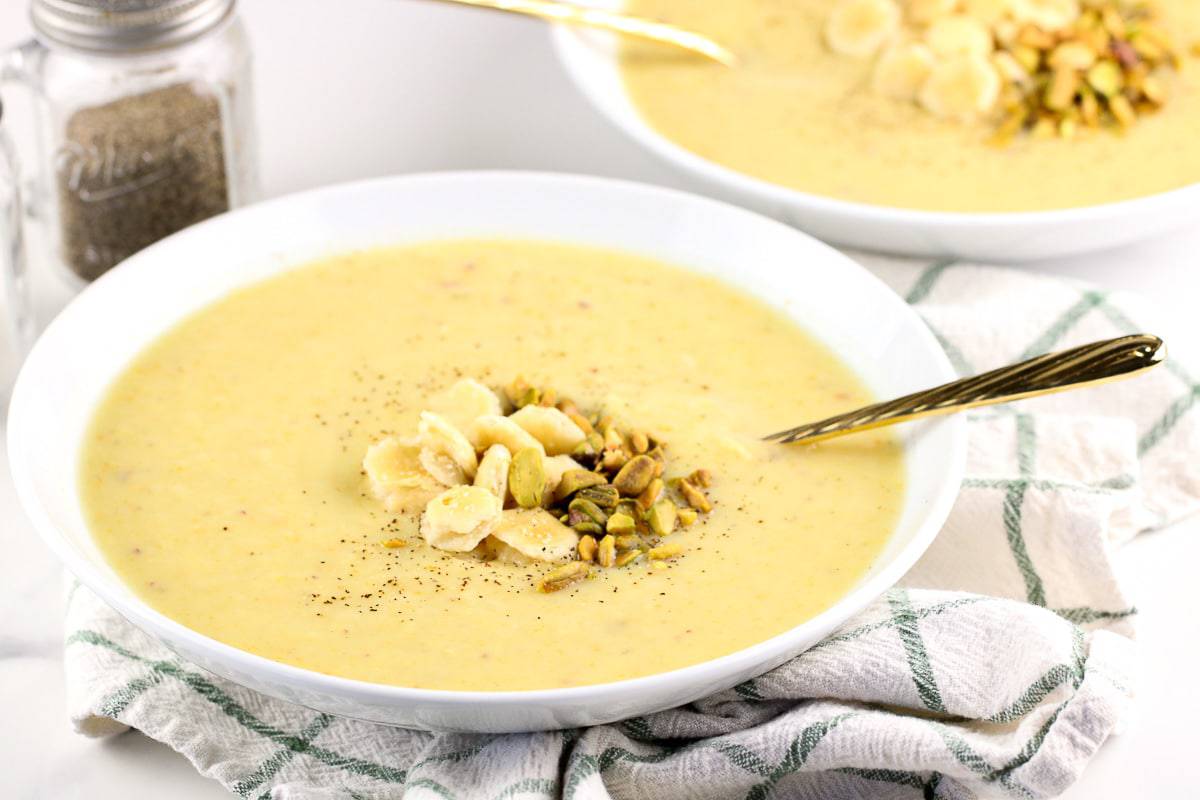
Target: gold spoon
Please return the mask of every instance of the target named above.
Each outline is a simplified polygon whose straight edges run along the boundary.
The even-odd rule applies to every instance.
[[[668,24],[615,12],[570,5],[549,0],[441,0],[441,1],[526,15],[556,22],[597,28],[679,47],[728,66],[736,66],[737,60],[732,52],[705,36]]]
[[[1127,378],[1156,366],[1166,360],[1166,346],[1160,338],[1146,334],[1136,334],[1097,342],[1042,356],[885,402],[872,405],[764,437],[784,444],[799,442],[810,443],[929,416],[948,414],[976,407],[1013,401]]]

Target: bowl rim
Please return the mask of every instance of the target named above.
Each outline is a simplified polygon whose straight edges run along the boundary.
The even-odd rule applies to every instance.
[[[622,100],[628,102],[634,113],[630,115],[615,113],[610,104],[612,100],[593,91],[592,83],[583,77],[584,59],[602,60],[607,68],[617,69],[616,59],[609,54],[599,55],[595,42],[588,40],[605,34],[594,31],[586,32],[561,23],[553,23],[551,41],[557,57],[574,85],[607,120],[629,137],[669,164],[700,175],[726,189],[819,213],[854,218],[865,223],[899,227],[941,227],[976,226],[993,230],[1025,229],[1032,225],[1054,227],[1134,215],[1144,216],[1161,207],[1174,207],[1200,199],[1200,180],[1176,188],[1111,202],[1029,211],[970,212],[915,209],[841,199],[793,188],[744,173],[706,158],[676,143],[657,130],[637,112],[627,92],[622,91]]]
[[[22,453],[36,443],[27,440],[25,420],[34,413],[37,388],[31,385],[31,365],[41,362],[51,332],[68,325],[82,303],[91,302],[96,286],[105,286],[129,272],[125,265],[152,262],[161,242],[142,250],[93,282],[53,320],[31,350],[15,382],[7,418],[7,452],[18,499],[34,530],[76,578],[133,625],[161,640],[178,640],[212,654],[213,660],[252,675],[268,674],[278,681],[325,696],[348,697],[380,704],[435,703],[446,706],[485,706],[491,708],[536,705],[563,707],[636,692],[654,692],[714,670],[731,674],[740,666],[763,664],[795,647],[805,632],[845,620],[845,606],[860,608],[892,587],[932,544],[958,496],[967,459],[967,428],[963,414],[943,418],[935,424],[948,426],[951,445],[946,455],[947,473],[931,502],[921,512],[913,537],[876,573],[849,590],[819,614],[773,636],[717,658],[663,672],[615,681],[552,689],[508,690],[459,690],[414,688],[343,677],[276,661],[216,640],[162,614],[127,589],[122,592],[120,579],[106,575],[57,530],[39,496],[31,466]],[[779,228],[842,261],[888,292],[895,293],[868,269],[836,249],[801,231],[738,206],[684,191],[634,181],[579,174],[513,170],[470,170],[415,173],[349,181],[283,195],[213,217],[165,238],[162,242],[201,235],[224,224],[225,219],[246,212],[324,198],[373,186],[408,185],[449,181],[519,181],[575,185],[585,192],[594,186],[654,195],[672,202],[692,203],[728,216],[745,216]],[[923,340],[928,357],[948,381],[956,376],[951,363],[931,331],[914,312],[914,335]],[[287,258],[278,273],[305,263],[293,254]],[[238,287],[266,279],[259,275]]]

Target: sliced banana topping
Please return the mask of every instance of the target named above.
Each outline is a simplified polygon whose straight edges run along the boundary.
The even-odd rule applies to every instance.
[[[429,501],[422,516],[420,530],[427,543],[440,549],[459,552],[470,552],[498,525],[502,512],[502,503],[496,496],[486,489],[477,486],[461,485],[445,490]]]
[[[553,456],[570,453],[587,438],[585,432],[563,412],[556,408],[528,405],[514,413],[508,418],[530,434],[542,444],[547,455]]]
[[[1033,25],[1047,32],[1053,32],[1066,29],[1078,19],[1081,13],[1080,3],[1076,0],[1011,0],[1009,11],[1014,19],[1019,23]]]
[[[390,436],[370,446],[364,457],[362,466],[368,477],[373,493],[381,499],[389,493],[399,488],[412,488],[422,485],[428,478],[421,466],[418,457],[419,449],[396,436]]]
[[[441,487],[422,467],[419,457],[419,450],[414,444],[394,436],[383,439],[369,447],[363,461],[363,469],[368,478],[372,492],[390,513],[403,513],[415,511],[423,507],[429,499],[440,491]]]
[[[857,57],[867,57],[878,51],[897,31],[901,16],[899,7],[894,0],[840,0],[831,13],[825,28],[825,38],[832,50],[840,54]]]
[[[949,58],[962,55],[973,56],[989,56],[993,49],[993,39],[990,30],[983,24],[972,17],[960,13],[938,19],[930,25],[925,34],[925,40],[936,57]]]
[[[992,26],[1010,14],[1012,8],[1013,0],[961,0],[960,5],[963,13],[988,26]]]
[[[536,508],[532,509],[510,509],[503,512],[491,533],[491,537],[515,550],[530,559],[547,562],[564,561],[574,557],[579,537],[575,531],[563,524],[545,509]]]
[[[991,110],[998,99],[1000,88],[1000,79],[996,70],[987,59],[977,56],[959,56],[942,62],[936,65],[918,94],[919,103],[930,112],[940,117],[957,120],[972,120]]]
[[[420,459],[426,470],[445,485],[452,486],[473,478],[477,468],[476,450],[469,440],[445,418],[435,413],[426,411],[420,414],[417,440],[421,448]]]
[[[466,378],[458,381],[432,400],[431,410],[439,414],[458,430],[465,431],[476,418],[486,415],[501,415],[501,406],[499,397],[490,389],[474,379]]]
[[[906,9],[908,18],[919,25],[927,25],[939,18],[952,13],[958,4],[957,0],[908,0]]]
[[[480,460],[474,480],[474,485],[488,490],[503,502],[507,494],[508,480],[508,474],[512,459],[512,455],[503,444],[494,444],[489,447]]]
[[[467,429],[467,435],[476,450],[485,450],[493,444],[503,444],[512,454],[529,447],[534,447],[544,453],[545,448],[539,441],[510,418],[498,415],[485,415],[476,419]]]
[[[902,100],[910,101],[915,100],[920,89],[928,78],[935,64],[935,58],[931,49],[925,44],[918,42],[910,42],[891,46],[881,56],[875,67],[872,79],[873,89],[883,95]]]

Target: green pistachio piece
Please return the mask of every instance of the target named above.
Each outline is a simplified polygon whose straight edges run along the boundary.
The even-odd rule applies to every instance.
[[[546,479],[542,452],[537,448],[530,447],[519,450],[513,455],[509,470],[508,488],[517,504],[523,508],[532,508],[540,506],[544,494]]]
[[[628,534],[632,534],[636,529],[636,522],[634,517],[621,513],[615,513],[607,519],[606,529],[608,533],[618,536]]]
[[[622,496],[635,497],[641,494],[655,477],[654,473],[656,468],[655,460],[646,455],[638,455],[626,462],[613,480],[613,484]]]
[[[652,532],[658,536],[665,536],[673,532],[677,519],[677,510],[675,505],[669,501],[664,500],[656,503],[650,508],[647,517],[647,521]]]
[[[575,469],[564,472],[559,484],[556,488],[554,496],[556,503],[560,503],[580,490],[588,487],[600,485],[605,483],[604,477],[589,470]]]

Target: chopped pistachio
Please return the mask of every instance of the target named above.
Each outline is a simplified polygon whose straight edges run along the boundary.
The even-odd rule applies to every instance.
[[[678,488],[685,501],[694,509],[702,513],[706,513],[712,510],[711,503],[701,490],[696,487],[688,480],[685,479],[678,482]]]
[[[576,496],[570,503],[568,507],[569,523],[573,526],[581,522],[593,522],[602,527],[606,525],[609,515],[595,503],[586,497]]]
[[[634,535],[617,535],[614,540],[617,551],[624,551],[639,548],[643,545],[643,541],[638,537]]]
[[[605,567],[612,567],[615,561],[616,553],[615,537],[606,534],[599,542],[596,555],[596,560],[599,565]]]
[[[1132,124],[1136,121],[1136,114],[1133,107],[1124,95],[1118,95],[1113,97],[1109,98],[1109,109],[1118,123],[1124,126],[1128,126]]]
[[[538,585],[539,590],[543,592],[550,592],[557,591],[587,577],[590,570],[588,563],[581,561],[573,561],[546,574],[541,580]]]
[[[615,513],[607,519],[606,528],[607,532],[617,536],[633,533],[636,529],[636,522],[634,517],[621,513]]]
[[[583,535],[594,536],[599,536],[603,534],[604,530],[603,526],[591,520],[585,519],[573,523],[570,527],[578,533]]]
[[[647,452],[650,446],[649,439],[646,433],[641,431],[635,431],[630,434],[630,446],[635,454],[642,454]]]
[[[389,538],[383,542],[383,547],[391,549],[402,548],[407,546],[407,541],[399,538]]]
[[[1073,104],[1076,93],[1081,84],[1080,76],[1075,70],[1067,68],[1059,68],[1054,72],[1051,80],[1046,89],[1043,101],[1046,107],[1056,111],[1061,111]]]
[[[698,512],[689,506],[687,507],[681,507],[677,509],[677,516],[681,527],[689,527],[697,521],[698,517]]]
[[[664,500],[656,503],[649,509],[647,520],[651,531],[658,536],[665,536],[673,532],[677,521],[677,509],[673,502]]]
[[[614,563],[618,567],[624,567],[638,560],[643,556],[643,552],[639,549],[634,549],[622,553],[617,556]]]
[[[577,548],[580,560],[586,562],[591,562],[595,555],[597,548],[597,541],[592,535],[582,535],[578,541]]]
[[[1124,80],[1120,68],[1115,61],[1108,59],[1099,61],[1087,70],[1086,77],[1087,83],[1099,94],[1107,98],[1111,98],[1119,92],[1124,84]]]
[[[1147,76],[1141,83],[1140,88],[1143,94],[1149,101],[1155,105],[1161,105],[1166,102],[1167,94],[1164,83],[1153,76]]]
[[[637,505],[640,512],[645,513],[650,509],[663,493],[664,488],[664,484],[661,478],[654,478],[642,493],[637,496]]]
[[[603,449],[603,440],[598,433],[594,432],[589,433],[583,442],[576,446],[571,455],[578,457],[594,457]]]
[[[594,429],[589,420],[576,410],[569,410],[564,412],[571,421],[575,423],[586,435],[594,433]]]
[[[711,471],[707,469],[701,468],[692,472],[688,477],[689,482],[698,487],[703,488],[709,488],[712,484],[713,477]]]
[[[539,448],[529,447],[517,451],[513,456],[509,469],[508,491],[521,508],[532,508],[540,505],[544,494],[546,479],[542,452]]]
[[[683,546],[677,542],[670,542],[672,543],[663,544],[650,549],[647,554],[650,560],[655,561],[667,560],[677,557],[683,553]]]
[[[637,455],[622,466],[612,482],[622,496],[636,496],[642,493],[653,479],[656,461],[646,455]]]
[[[518,404],[518,400],[525,396],[527,392],[531,387],[523,376],[517,376],[511,383],[504,388],[504,395],[515,408]]]
[[[602,458],[601,464],[605,470],[614,471],[621,469],[627,463],[628,457],[625,451],[621,449],[615,450],[606,450]]]
[[[606,483],[604,477],[589,470],[577,469],[564,472],[555,490],[554,497],[556,503],[564,502],[572,495],[582,489]]]
[[[616,508],[619,499],[619,495],[615,487],[608,484],[601,484],[582,489],[577,492],[576,496],[588,499],[605,511],[610,511]]]

